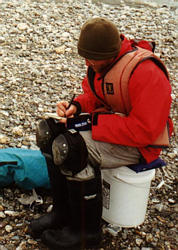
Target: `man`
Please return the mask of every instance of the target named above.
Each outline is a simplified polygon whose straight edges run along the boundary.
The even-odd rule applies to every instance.
[[[101,185],[100,168],[114,168],[125,165],[137,164],[141,162],[149,163],[157,159],[163,147],[168,146],[168,137],[167,124],[171,133],[172,125],[169,115],[171,102],[171,89],[166,68],[160,60],[152,53],[153,45],[145,41],[138,42],[126,39],[125,35],[120,35],[115,25],[111,22],[103,18],[93,18],[85,23],[82,27],[78,43],[78,52],[85,60],[87,67],[87,75],[82,84],[83,93],[74,99],[71,106],[67,101],[61,101],[57,106],[57,114],[63,118],[57,123],[50,119],[40,122],[37,131],[37,143],[46,157],[53,195],[53,209],[51,213],[31,222],[30,228],[35,236],[41,236],[45,244],[52,249],[81,249],[98,245],[101,239],[102,192]],[[70,128],[71,116],[79,117],[80,112],[91,114],[91,130],[79,132]]]

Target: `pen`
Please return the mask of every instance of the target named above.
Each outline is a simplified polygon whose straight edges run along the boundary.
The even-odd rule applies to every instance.
[[[68,107],[66,108],[69,109],[75,97],[75,94],[73,94],[73,96],[69,103]]]

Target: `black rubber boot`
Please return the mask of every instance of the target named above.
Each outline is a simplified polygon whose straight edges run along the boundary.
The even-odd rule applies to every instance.
[[[29,233],[35,238],[39,238],[43,232],[44,230],[49,229],[63,228],[64,226],[68,225],[69,215],[68,197],[67,188],[67,184],[66,177],[60,173],[60,171],[58,167],[54,165],[50,155],[49,155],[45,157],[46,159],[50,181],[53,200],[53,208],[51,212],[47,214],[42,216],[39,218],[32,221],[31,222],[29,226]]]
[[[87,181],[74,181],[68,180],[67,182],[68,186],[69,198],[71,217],[71,221],[70,226],[65,227],[61,230],[46,230],[42,235],[42,239],[45,244],[52,250],[71,250],[75,249],[78,250],[87,248],[98,247],[100,243],[101,239],[101,226],[102,204],[102,195],[101,180],[100,171],[98,170],[99,174],[95,175],[95,178]]]
[[[65,176],[60,173],[60,169],[54,164],[52,154],[52,144],[55,138],[60,134],[64,133],[66,130],[65,125],[61,123],[56,123],[54,119],[50,118],[45,120],[41,120],[37,126],[36,133],[36,141],[38,146],[45,157],[48,169],[48,173],[50,180],[52,194],[53,200],[53,208],[51,212],[39,218],[32,221],[29,226],[29,232],[34,238],[39,238],[44,230],[52,228],[61,228],[67,224],[68,224],[69,215],[68,214],[68,203],[67,184]]]

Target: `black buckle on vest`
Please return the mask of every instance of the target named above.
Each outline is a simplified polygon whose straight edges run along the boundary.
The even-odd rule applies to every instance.
[[[106,90],[107,94],[114,95],[114,92],[113,83],[109,83],[107,82],[105,83],[106,87]]]

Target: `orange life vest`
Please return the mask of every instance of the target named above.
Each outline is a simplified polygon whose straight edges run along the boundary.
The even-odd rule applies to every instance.
[[[127,53],[118,60],[106,74],[104,77],[104,85],[103,85],[106,104],[107,108],[109,105],[111,111],[117,112],[121,115],[127,116],[132,108],[129,96],[128,86],[130,78],[133,72],[140,63],[148,59],[151,60],[158,65],[165,74],[168,79],[169,79],[168,73],[166,68],[161,60],[152,52],[148,50],[139,47],[135,47],[133,50]],[[163,131],[154,142],[150,146],[156,147],[169,146],[169,137],[168,126],[166,125]]]

